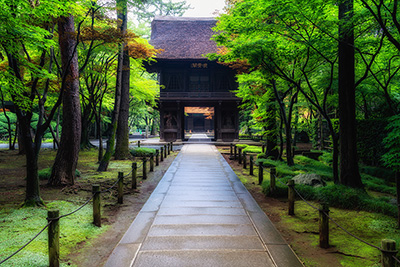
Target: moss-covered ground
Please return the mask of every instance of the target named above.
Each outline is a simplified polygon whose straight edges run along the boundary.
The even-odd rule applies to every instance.
[[[47,177],[57,152],[51,149],[42,149],[39,159],[39,170],[43,170],[40,182],[41,196],[45,203],[46,207],[30,208],[21,208],[25,195],[25,156],[19,155],[17,151],[0,150],[0,261],[7,257],[38,233],[47,223],[47,209],[59,209],[61,215],[71,212],[80,206],[91,196],[92,184],[101,184],[101,191],[114,184],[118,177],[118,172],[122,172],[127,176],[124,180],[124,202],[130,206],[117,204],[117,193],[115,189],[101,195],[102,211],[102,228],[93,225],[92,208],[91,202],[73,215],[60,219],[60,256],[61,266],[101,266],[100,262],[104,261],[117,243],[128,226],[142,206],[177,153],[175,152],[161,163],[146,181],[141,179],[142,171],[141,160],[133,158],[125,160],[111,160],[107,172],[97,172],[97,149],[81,151],[79,156],[78,169],[80,175],[73,186],[61,187],[47,187]],[[1,266],[48,266],[47,229],[31,243],[21,251]],[[134,160],[138,163],[138,190],[131,189],[131,177],[129,173]],[[81,255],[81,251],[85,251],[88,255]],[[100,255],[89,255],[95,252]],[[96,248],[91,247],[96,242]],[[123,221],[118,221],[121,216]],[[114,227],[118,233],[114,233]],[[96,258],[93,262],[90,258]]]
[[[314,209],[301,200],[297,200],[295,206],[295,216],[288,216],[287,211],[287,198],[274,198],[265,196],[262,188],[258,183],[258,170],[255,166],[253,176],[249,175],[249,168],[245,169],[235,161],[229,159],[229,147],[219,147],[220,151],[243,183],[298,255],[305,265],[314,267],[325,266],[348,266],[352,267],[369,266],[380,266],[380,251],[361,242],[346,233],[332,222],[330,222],[330,249],[319,248],[319,227],[318,223],[319,213]],[[397,228],[396,218],[378,213],[356,210],[336,208],[330,207],[330,214],[333,219],[351,233],[372,244],[379,247],[381,240],[387,238],[396,240],[397,244],[400,244],[400,232]],[[277,167],[278,176],[282,178],[288,178],[300,173],[310,172],[319,174],[329,181],[331,169],[322,159],[316,161],[298,155],[295,160],[295,166],[289,167],[283,162],[276,161],[270,162]],[[367,169],[370,174],[362,173],[363,181],[370,181],[374,184],[380,184],[387,190],[392,187],[392,180],[373,176],[374,168],[363,167],[361,170]],[[377,192],[367,186],[369,195],[375,195],[378,199],[384,197],[389,198],[393,197],[392,192]],[[265,173],[264,177],[265,183],[269,183],[269,174]],[[319,203],[310,200],[311,205],[319,207]]]

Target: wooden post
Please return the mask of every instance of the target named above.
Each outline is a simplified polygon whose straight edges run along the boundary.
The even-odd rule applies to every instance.
[[[49,266],[52,267],[57,267],[60,265],[59,260],[59,254],[60,256],[59,247],[59,238],[60,234],[59,219],[58,220],[59,214],[59,210],[48,210],[48,220],[52,222],[51,223],[48,227],[48,246],[49,262]]]
[[[138,143],[138,147],[141,147],[140,141],[139,139],[137,145]]]
[[[235,144],[234,149],[234,160],[237,160],[237,148]]]
[[[170,152],[171,148],[170,150],[171,144],[172,143],[168,143],[167,146],[167,154],[170,155]]]
[[[93,201],[93,222],[95,226],[101,227],[101,211],[100,192],[100,185],[96,184],[92,185],[92,193],[94,194]]]
[[[381,258],[382,260],[382,267],[394,267],[396,266],[396,262],[394,258],[392,257],[396,255],[398,251],[396,249],[396,241],[394,240],[388,239],[384,239],[382,240],[381,241],[381,247],[383,251],[381,252],[382,254]]]
[[[159,166],[159,151],[157,148],[156,153],[156,166]]]
[[[276,191],[276,169],[275,167],[271,167],[270,170],[270,185],[271,191],[272,193]]]
[[[164,145],[164,158],[167,158],[167,147],[168,146]]]
[[[173,151],[173,142],[171,140],[171,142],[170,149],[172,153]]]
[[[295,186],[294,180],[290,179],[289,181],[288,179],[288,206],[289,204],[288,211],[288,215],[295,215],[294,208],[295,201],[295,197],[294,184]]]
[[[263,181],[263,166],[262,168],[263,163],[261,162],[259,162],[259,171],[258,175],[259,185],[261,185]]]
[[[238,148],[238,163],[241,164],[242,164],[242,148]]]
[[[231,142],[230,147],[230,158],[232,158],[233,154],[233,145]]]
[[[150,158],[150,170],[148,171],[153,172],[154,170],[154,155],[151,155]]]
[[[132,164],[132,189],[137,189],[137,164],[138,163],[134,162]]]
[[[164,149],[162,146],[160,149],[161,153],[160,151],[160,161],[163,162],[164,158]]]
[[[246,169],[247,169],[247,159],[246,152],[243,152],[243,168]]]
[[[329,248],[329,219],[326,214],[329,214],[329,209],[328,205],[325,203],[321,205],[319,212],[319,246],[322,248]]]
[[[254,162],[253,155],[250,155],[250,175],[254,175]]]
[[[143,179],[147,179],[147,168],[146,164],[147,160],[145,157],[142,159],[143,167]]]
[[[116,201],[120,204],[123,204],[123,175],[124,177],[123,172],[118,172],[118,180],[117,187],[118,197],[118,201]]]

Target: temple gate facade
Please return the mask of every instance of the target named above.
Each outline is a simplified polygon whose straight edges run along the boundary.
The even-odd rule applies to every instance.
[[[238,106],[242,100],[230,91],[238,89],[235,79],[235,71],[217,62],[208,60],[205,55],[209,53],[215,53],[218,49],[214,41],[210,40],[213,34],[212,28],[217,21],[213,18],[157,17],[152,22],[151,44],[156,48],[164,50],[156,57],[157,62],[149,64],[147,68],[149,72],[156,72],[161,86],[158,106],[160,114],[160,141],[184,141],[193,133],[205,133],[216,141],[231,141],[238,140],[239,134],[239,111]]]

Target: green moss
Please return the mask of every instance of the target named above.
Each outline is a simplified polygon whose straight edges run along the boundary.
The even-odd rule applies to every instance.
[[[366,212],[343,210],[342,209],[330,208],[330,215],[342,226],[352,233],[377,246],[380,246],[380,240],[387,238],[397,240],[397,245],[400,238],[400,231],[396,229],[396,223],[395,219],[384,215]],[[344,254],[339,262],[344,266],[350,266],[354,267],[363,266],[379,266],[380,256],[380,252],[376,249],[369,246],[355,239],[346,233],[331,222],[330,225],[330,245],[335,247],[336,250]],[[295,208],[295,216],[291,216],[287,215],[287,210],[278,210],[282,223],[291,230],[302,233],[309,233],[309,237],[305,238],[305,242],[317,247],[319,245],[318,226],[318,212],[302,201],[296,201]],[[317,202],[311,204],[318,206]]]
[[[246,144],[236,144],[237,149],[238,148],[243,148],[241,149],[248,147],[248,145]]]
[[[156,149],[151,148],[139,147],[138,148],[134,148],[130,150],[130,152],[133,156],[138,157],[149,157],[156,154]]]
[[[247,148],[246,146],[244,150],[243,148],[243,152],[250,153],[261,153],[262,151],[262,147],[256,146],[247,146]]]
[[[41,230],[47,223],[47,210],[43,208],[23,208],[19,209],[5,208],[0,211],[0,225],[2,229],[2,235],[0,235],[0,259],[4,259],[15,251],[29,240]],[[97,236],[107,230],[107,225],[100,228],[96,227],[92,224],[92,210],[89,204],[76,213],[60,220],[60,258],[62,262],[69,253],[73,252],[78,243],[87,241]],[[47,232],[46,230],[41,234],[30,244],[15,256],[7,261],[8,266],[48,266],[47,241]],[[60,209],[60,215],[65,214],[79,207],[79,205],[63,201],[55,201],[47,204],[48,209]],[[67,266],[67,264],[62,264],[62,266]]]
[[[46,168],[38,171],[39,180],[48,180],[50,178],[52,170],[52,168]],[[75,170],[75,173],[76,177],[80,177],[81,176],[81,172],[79,170]]]

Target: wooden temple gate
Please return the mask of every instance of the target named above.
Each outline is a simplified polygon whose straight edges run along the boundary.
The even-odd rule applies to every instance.
[[[185,133],[192,132],[204,132],[214,135],[214,141],[231,141],[238,140],[239,134],[239,111],[238,106],[242,100],[230,91],[238,89],[235,79],[235,71],[214,61],[209,61],[204,55],[217,52],[216,44],[210,39],[213,34],[212,27],[216,25],[216,20],[212,18],[198,18],[156,17],[152,23],[151,45],[164,50],[157,57],[157,62],[147,65],[148,71],[157,73],[159,81],[162,86],[159,99],[160,123],[160,137],[161,141],[185,140]]]

